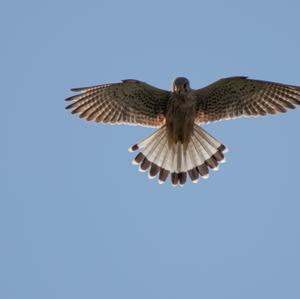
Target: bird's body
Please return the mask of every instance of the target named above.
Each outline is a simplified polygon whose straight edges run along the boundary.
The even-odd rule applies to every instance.
[[[168,134],[168,138],[170,143],[175,143],[180,142],[186,146],[189,142],[194,127],[196,115],[196,111],[194,103],[191,99],[186,96],[181,95],[173,93],[170,97],[167,108],[166,115],[166,126]]]
[[[137,80],[125,80],[120,83],[107,84],[83,88],[77,88],[72,90],[80,93],[65,100],[74,102],[66,109],[72,109],[72,113],[79,113],[80,117],[102,123],[135,124],[146,126],[158,127],[159,129],[142,141],[130,147],[130,151],[140,151],[133,161],[136,164],[140,164],[140,170],[144,171],[149,168],[149,177],[154,178],[157,174],[160,184],[164,182],[170,173],[173,186],[184,185],[188,174],[193,182],[197,182],[200,177],[207,178],[210,169],[218,170],[218,164],[224,161],[224,153],[227,148],[198,125],[218,120],[235,118],[243,116],[262,116],[279,112],[285,112],[289,109],[294,109],[296,105],[300,105],[300,87],[265,81],[247,79],[246,77],[232,77],[219,80],[208,86],[200,89],[191,89],[187,78],[178,77],[173,82],[171,91],[162,90]]]

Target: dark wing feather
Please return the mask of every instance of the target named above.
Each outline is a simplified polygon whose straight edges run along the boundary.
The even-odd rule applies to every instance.
[[[275,114],[278,112],[285,112],[289,109],[294,109],[296,105],[300,105],[300,87],[271,82],[265,81],[247,79],[246,77],[230,77],[215,82],[207,87],[193,91],[191,95],[196,101],[197,111],[196,123],[202,123],[245,116],[263,116],[269,114]]]
[[[65,108],[72,110],[72,114],[78,114],[82,118],[100,123],[125,124],[131,124],[157,127],[163,125],[165,121],[165,113],[167,104],[169,97],[169,92],[164,90],[159,89],[141,81],[135,80],[124,80],[119,83],[106,84],[89,87],[70,89],[75,92],[80,92],[76,95],[68,98],[65,100],[74,102]]]

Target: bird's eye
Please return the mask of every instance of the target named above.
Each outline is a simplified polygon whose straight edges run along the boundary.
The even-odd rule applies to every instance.
[[[187,89],[187,83],[184,83],[183,87],[185,88],[183,89]]]

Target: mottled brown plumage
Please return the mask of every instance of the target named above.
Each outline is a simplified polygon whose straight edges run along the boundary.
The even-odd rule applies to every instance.
[[[300,105],[300,87],[265,81],[247,79],[246,77],[233,77],[220,80],[204,88],[196,90],[191,92],[190,96],[197,99],[197,114],[196,123],[201,124],[206,122],[245,116],[264,116],[268,114],[275,114],[278,112],[285,112],[289,109],[294,109],[296,105]]]
[[[196,113],[196,108],[194,102],[188,99],[185,95],[176,94],[171,95],[167,106],[166,119],[166,126],[168,134],[168,138],[170,143],[174,143],[181,142],[186,147],[190,140],[191,134],[192,134],[195,121]]]
[[[73,114],[78,114],[82,118],[100,123],[143,125],[143,126],[158,127],[164,124],[165,120],[166,105],[167,105],[170,92],[156,88],[146,83],[136,80],[124,80],[120,83],[106,84],[81,88],[74,88],[71,90],[80,93],[65,100],[74,102],[65,108],[71,109]]]
[[[224,160],[224,154],[226,147],[197,125],[219,120],[235,118],[245,116],[262,116],[284,112],[300,104],[300,87],[272,82],[248,79],[244,77],[232,77],[219,80],[208,86],[200,89],[194,90],[190,88],[189,82],[186,78],[180,77],[174,80],[171,91],[162,90],[138,80],[124,80],[120,83],[107,84],[88,87],[71,89],[80,93],[65,100],[73,102],[65,108],[70,110],[74,113],[87,120],[102,123],[140,125],[154,127],[160,127],[160,129],[144,140],[132,146],[130,151],[141,150],[134,160],[135,164],[140,164],[140,171],[150,169],[148,177],[152,178],[158,175],[160,182],[164,182],[171,172],[171,180],[173,185],[185,185],[187,173],[193,182],[198,181],[199,177],[207,177],[209,168],[218,170],[218,164]]]

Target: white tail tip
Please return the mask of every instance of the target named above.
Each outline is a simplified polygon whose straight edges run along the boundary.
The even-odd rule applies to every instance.
[[[146,170],[147,169],[143,169],[142,170],[141,165],[138,170],[141,172],[145,172]]]
[[[148,174],[148,178],[150,179],[154,179],[155,177],[156,176],[151,176],[149,172]]]
[[[138,165],[139,163],[136,162],[134,158],[132,161],[133,166],[134,165]]]
[[[211,169],[214,171],[218,171],[219,170],[219,166],[216,167]]]

